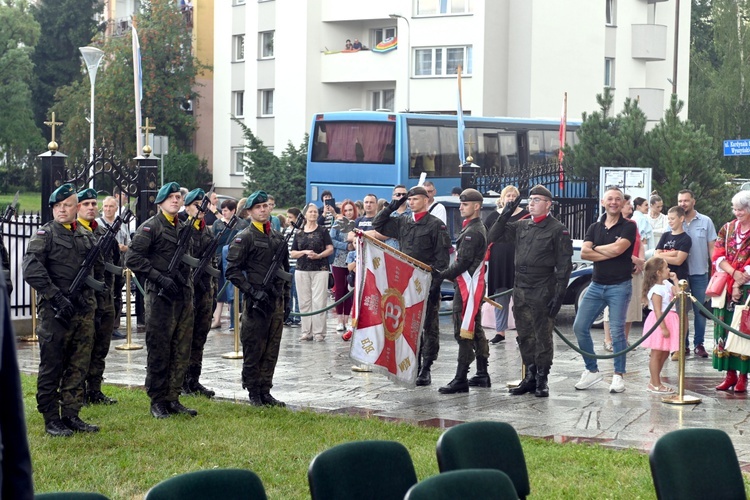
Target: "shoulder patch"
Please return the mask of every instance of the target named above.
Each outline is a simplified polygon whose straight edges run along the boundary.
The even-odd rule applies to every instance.
[[[238,237],[239,238],[235,238],[234,242],[237,243],[241,243],[242,239]]]
[[[566,229],[562,231],[562,234],[568,236],[570,235],[569,231]]]
[[[144,225],[142,229],[143,229],[144,232],[150,232],[151,230],[152,229],[148,226],[146,226]]]
[[[447,229],[447,228],[445,224],[441,224],[441,229]]]
[[[42,229],[39,229],[36,234],[38,235],[42,235],[46,234],[46,231]]]

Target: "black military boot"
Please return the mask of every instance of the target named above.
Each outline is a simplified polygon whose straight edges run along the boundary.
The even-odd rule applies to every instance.
[[[196,392],[194,388],[195,381],[192,375],[190,368],[186,371],[182,386],[181,391],[183,395],[191,395]]]
[[[444,394],[465,393],[469,392],[469,386],[467,378],[467,374],[469,369],[469,364],[459,363],[454,379],[447,385],[438,389],[439,393]]]
[[[416,381],[416,386],[427,386],[431,384],[431,366],[434,360],[432,359],[423,359],[418,374]]]
[[[117,400],[107,396],[99,390],[87,390],[85,400],[86,404],[93,405],[97,404],[106,405],[112,405],[117,403]]]
[[[509,390],[510,395],[521,395],[525,394],[529,392],[535,391],[536,387],[536,375],[537,371],[535,365],[531,364],[526,367],[526,376],[518,386]]]
[[[46,433],[54,437],[69,437],[73,435],[73,431],[65,425],[59,417],[55,416],[50,418],[45,418],[45,429]]]
[[[171,416],[171,412],[169,410],[168,403],[164,402],[159,402],[151,404],[150,411],[153,417],[160,419],[168,418]]]
[[[171,401],[167,403],[167,407],[170,413],[175,414],[186,414],[194,417],[198,415],[198,411],[184,406],[177,400],[175,401]]]
[[[78,417],[80,416],[74,415],[75,416],[62,417],[62,422],[66,427],[75,432],[95,433],[99,431],[99,427],[95,425],[86,423]]]
[[[258,389],[248,389],[249,395],[249,401],[252,406],[260,407],[265,405]]]
[[[271,395],[270,392],[260,392],[260,398],[263,404],[267,406],[285,407],[287,405],[283,402],[278,400]]]
[[[536,380],[535,397],[549,397],[548,376],[550,368],[548,367],[541,367],[537,369]]]
[[[478,387],[487,388],[491,387],[491,380],[487,370],[488,370],[488,358],[478,356],[476,359],[477,361],[477,370],[475,376],[468,380],[468,385],[472,387]]]
[[[197,393],[210,399],[215,396],[215,391],[209,389],[202,385],[199,380],[201,373],[201,366],[195,366],[188,370],[191,371],[193,376],[193,383],[192,388],[194,393]]]

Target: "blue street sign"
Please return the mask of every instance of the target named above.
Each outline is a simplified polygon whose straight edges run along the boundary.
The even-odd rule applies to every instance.
[[[735,140],[724,140],[724,156],[739,156],[750,155],[750,139],[739,139]]]

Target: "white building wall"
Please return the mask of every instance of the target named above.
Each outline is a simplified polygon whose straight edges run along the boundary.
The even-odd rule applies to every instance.
[[[580,119],[583,112],[597,111],[596,96],[604,90],[604,57],[614,57],[613,89],[615,94],[614,113],[620,111],[624,97],[642,94],[652,100],[650,119],[660,119],[659,108],[668,108],[671,86],[675,0],[650,4],[645,0],[615,0],[616,23],[606,27],[605,2],[589,0],[469,0],[473,11],[465,15],[416,16],[416,1],[392,0],[365,3],[348,0],[302,0],[248,1],[242,6],[231,6],[232,0],[216,2],[215,87],[214,130],[215,179],[218,187],[241,191],[242,176],[230,175],[231,151],[244,143],[238,126],[231,122],[232,91],[245,90],[245,124],[279,155],[290,140],[296,147],[309,130],[312,114],[326,111],[369,108],[370,91],[395,89],[394,110],[453,112],[456,108],[456,77],[411,77],[415,63],[414,49],[429,47],[472,46],[474,71],[462,79],[464,110],[476,116],[559,117],[564,92],[568,93],[568,119]],[[633,58],[632,24],[667,25],[666,57],[662,62]],[[342,50],[346,39],[358,38],[369,47],[372,28],[398,27],[399,48],[383,55],[370,52],[325,54]],[[678,92],[681,99],[687,101],[690,5],[683,0],[681,10]],[[275,30],[273,60],[258,60],[259,31]],[[231,19],[231,34],[245,33],[245,63],[231,63],[232,43],[227,20]],[[259,90],[274,88],[274,117],[260,117]],[[392,12],[409,18],[409,23],[388,17]]]

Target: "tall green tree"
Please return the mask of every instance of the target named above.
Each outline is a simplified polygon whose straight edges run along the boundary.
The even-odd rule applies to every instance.
[[[31,11],[37,22],[44,27],[32,57],[34,65],[35,80],[32,88],[34,109],[34,120],[38,128],[44,130],[43,122],[49,119],[48,112],[54,102],[54,95],[57,89],[70,84],[81,77],[80,53],[79,48],[90,44],[95,35],[103,30],[104,25],[97,23],[96,17],[104,8],[102,0],[37,0],[32,6]]]
[[[177,3],[170,0],[151,0],[135,18],[141,49],[143,82],[142,118],[148,117],[156,127],[155,134],[168,136],[177,153],[187,151],[196,127],[194,116],[184,110],[183,103],[198,96],[193,90],[197,72],[205,67],[192,55],[192,37]],[[124,157],[135,156],[136,138],[134,113],[135,105],[133,71],[132,39],[129,31],[126,36],[103,39],[99,37],[97,42],[105,53],[97,75],[95,92],[96,98],[96,144],[105,144]],[[58,90],[54,107],[58,117],[66,122],[61,135],[61,149],[69,155],[80,156],[81,152],[88,149],[89,127],[87,120],[90,92],[89,77],[83,69],[78,80]]]
[[[21,188],[29,169],[34,169],[31,160],[33,151],[38,152],[43,144],[39,129],[34,125],[33,118],[30,87],[33,77],[33,64],[31,60],[31,54],[39,38],[40,27],[29,11],[28,3],[24,0],[4,0],[0,5],[0,156],[0,167],[2,187],[7,190],[13,184]]]
[[[238,119],[232,118],[241,127],[245,141],[246,152],[243,156],[243,162],[246,179],[242,184],[245,188],[244,195],[246,196],[257,190],[263,190],[274,196],[277,206],[287,207],[292,206],[301,207],[305,202],[307,151],[308,136],[306,133],[300,146],[296,148],[290,141],[280,157],[276,157],[264,144],[263,141],[252,133],[251,129]]]

